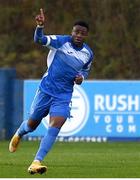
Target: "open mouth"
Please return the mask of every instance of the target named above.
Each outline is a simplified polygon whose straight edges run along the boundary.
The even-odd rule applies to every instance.
[[[80,43],[83,41],[80,39],[75,39],[75,42]]]

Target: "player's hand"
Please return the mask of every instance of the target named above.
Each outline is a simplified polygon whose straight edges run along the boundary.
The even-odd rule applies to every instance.
[[[82,83],[84,79],[82,75],[77,75],[75,79],[75,83],[79,85]]]
[[[40,10],[40,14],[37,15],[35,19],[37,24],[38,25],[43,26],[45,21],[45,17],[42,7]]]

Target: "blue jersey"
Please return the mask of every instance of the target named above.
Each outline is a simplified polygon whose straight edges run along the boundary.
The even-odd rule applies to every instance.
[[[63,96],[63,98],[69,94],[71,95],[73,91],[74,81],[76,76],[80,74],[81,76],[82,74],[84,78],[87,78],[93,58],[93,53],[89,46],[84,43],[82,47],[79,48],[75,46],[72,42],[72,37],[68,35],[44,35],[43,32],[43,28],[39,27],[37,27],[35,31],[34,37],[34,41],[37,42],[50,49],[47,59],[47,64],[48,68],[41,81],[40,86],[41,91],[42,91],[52,96],[57,97]]]

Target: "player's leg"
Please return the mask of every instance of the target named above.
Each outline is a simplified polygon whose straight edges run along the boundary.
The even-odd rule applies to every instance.
[[[51,149],[61,128],[65,121],[66,120],[65,117],[52,117],[50,118],[51,126],[50,125],[46,134],[41,141],[39,149],[35,157],[35,161],[36,160],[42,161],[44,158],[48,153]]]
[[[44,158],[48,153],[52,147],[61,128],[65,122],[70,113],[69,101],[65,100],[57,99],[58,98],[54,99],[52,104],[50,108],[50,118],[48,130],[46,134],[41,141],[39,149],[35,157],[35,161],[36,160],[42,161]]]
[[[11,152],[15,152],[18,146],[23,135],[28,134],[26,133],[32,132],[35,128],[36,130],[36,128],[40,122],[38,121],[34,121],[30,119],[27,121],[23,121],[19,128],[14,135],[11,140],[9,144],[9,151]]]
[[[50,120],[52,126],[49,126],[48,130],[45,136],[42,138],[39,149],[34,159],[34,160],[30,166],[29,165],[28,172],[31,174],[39,173],[41,174],[47,171],[47,167],[46,166],[42,166],[41,163],[42,162],[44,158],[48,153],[51,149],[53,145],[60,130],[60,129],[64,123],[66,119],[63,117],[51,117]]]
[[[61,128],[65,122],[69,114],[69,110],[70,110],[68,102],[64,103],[61,103],[59,100],[59,103],[53,103],[53,106],[51,106],[50,111],[50,121],[47,133],[46,134],[42,139],[40,145],[39,149],[32,164],[31,165],[28,169],[28,172],[32,174],[38,172],[35,172],[35,167],[36,163],[41,163],[41,162],[45,157],[51,149]]]
[[[22,123],[12,138],[9,145],[9,151],[11,152],[15,152],[17,148],[22,137],[23,136],[28,133],[34,131],[40,123],[42,119],[42,117],[46,116],[48,113],[49,105],[50,97],[40,91],[37,91],[37,92],[31,106],[30,116],[28,121],[23,121]]]

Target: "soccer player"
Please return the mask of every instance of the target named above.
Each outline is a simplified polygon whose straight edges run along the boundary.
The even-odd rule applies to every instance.
[[[45,135],[40,142],[40,146],[32,163],[28,168],[28,172],[32,174],[39,173],[41,174],[47,171],[47,166],[42,165],[43,160],[52,147],[61,128],[65,122],[68,117],[70,117],[70,109],[69,105],[71,101],[74,84],[80,85],[87,76],[90,69],[93,58],[93,53],[87,44],[83,43],[88,34],[89,28],[87,23],[83,21],[76,22],[73,26],[71,35],[44,35],[43,31],[45,19],[43,9],[40,9],[40,13],[36,16],[36,20],[37,26],[34,35],[34,41],[50,49],[47,59],[47,64],[48,68],[47,72],[43,76],[38,89],[31,106],[30,115],[28,121],[24,121],[20,126],[12,138],[9,147],[9,152],[15,152],[22,137],[26,134],[35,130],[40,123],[42,119],[48,115],[50,115],[49,126],[47,131]]]

